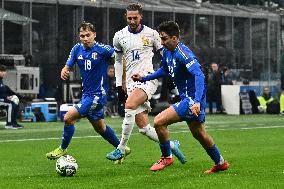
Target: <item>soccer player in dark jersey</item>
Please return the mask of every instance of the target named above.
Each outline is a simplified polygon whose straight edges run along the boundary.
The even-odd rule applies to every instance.
[[[90,23],[82,22],[78,29],[80,39],[81,43],[76,44],[71,51],[65,66],[61,71],[61,77],[64,81],[69,77],[70,71],[76,62],[79,67],[82,80],[82,98],[78,104],[77,104],[68,111],[64,117],[64,123],[65,123],[63,132],[61,145],[54,150],[46,154],[48,159],[56,159],[67,153],[67,148],[71,140],[75,130],[75,122],[82,117],[86,117],[92,125],[96,132],[98,133],[106,140],[116,148],[120,142],[112,129],[104,123],[104,107],[107,101],[107,96],[108,86],[106,81],[107,75],[107,69],[110,62],[113,62],[114,54],[114,50],[112,47],[99,43],[95,41],[96,35],[95,27]]]
[[[172,153],[171,152],[169,142],[169,133],[167,126],[175,122],[186,121],[189,128],[192,134],[199,142],[214,162],[216,164],[210,169],[204,172],[209,174],[221,171],[227,170],[229,166],[228,162],[221,156],[219,151],[212,138],[205,130],[205,116],[206,94],[205,78],[198,61],[192,51],[181,42],[179,40],[179,28],[178,24],[172,21],[167,21],[160,24],[158,28],[162,44],[164,47],[163,55],[160,68],[155,72],[144,77],[138,74],[134,74],[132,77],[134,81],[147,81],[168,75],[170,75],[178,90],[181,100],[180,102],[176,103],[156,116],[154,120],[154,126],[159,138],[162,155],[160,159],[149,169],[155,171],[164,169],[167,166],[173,163]]]

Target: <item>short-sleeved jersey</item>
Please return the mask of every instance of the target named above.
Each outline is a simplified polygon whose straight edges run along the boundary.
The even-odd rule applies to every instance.
[[[67,66],[72,67],[76,62],[79,67],[82,83],[82,91],[83,95],[91,95],[106,96],[108,89],[108,85],[106,81],[107,75],[107,69],[110,61],[113,56],[114,58],[114,49],[107,45],[101,44],[96,42],[91,48],[84,48],[83,44],[79,43],[74,46],[71,51],[68,59],[66,63]]]
[[[142,24],[140,32],[133,33],[129,27],[127,26],[121,30],[115,33],[113,40],[113,45],[116,53],[123,53],[124,57],[126,61],[126,74],[127,84],[131,80],[131,76],[136,73],[144,74],[144,75],[154,71],[153,69],[152,58],[154,54],[152,49],[158,50],[162,49],[161,42],[158,32]]]
[[[190,97],[195,102],[200,102],[201,108],[204,108],[206,103],[206,87],[204,81],[204,75],[201,69],[201,67],[195,56],[190,49],[183,44],[184,43],[179,42],[173,52],[163,48],[163,57],[161,62],[163,70],[169,74],[172,78],[178,90],[179,94],[182,99]],[[202,79],[202,86],[196,86],[196,76]],[[199,90],[199,94],[195,92]]]

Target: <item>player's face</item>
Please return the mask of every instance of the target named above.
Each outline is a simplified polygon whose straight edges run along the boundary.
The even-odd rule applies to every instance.
[[[141,23],[142,17],[141,13],[140,15],[138,10],[136,11],[127,11],[126,16],[127,22],[130,27],[132,31],[137,32],[141,27]]]
[[[0,78],[4,78],[6,74],[6,71],[0,71]]]
[[[161,44],[167,49],[171,51],[173,51],[175,48],[178,42],[177,37],[175,36],[170,37],[172,36],[170,36],[164,32],[160,32]]]
[[[91,48],[95,42],[96,34],[96,32],[93,32],[89,30],[83,30],[81,27],[79,35],[80,39],[80,40],[84,46],[84,47],[89,48]]]

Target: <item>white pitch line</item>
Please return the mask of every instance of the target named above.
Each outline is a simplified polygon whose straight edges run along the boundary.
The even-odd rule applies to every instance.
[[[215,129],[211,127],[208,127],[207,130],[213,131],[217,131],[234,130],[246,130],[263,129],[284,128],[284,125],[281,125],[277,126],[270,126],[260,127],[256,127],[234,128],[229,128],[227,129],[223,128],[219,128]],[[17,142],[35,141],[53,140],[58,140],[62,138],[35,138],[33,139],[24,139],[6,140],[0,140],[0,143]],[[102,136],[96,135],[94,136],[86,136],[76,137],[72,137],[72,139],[76,139],[93,138],[98,138]],[[180,133],[191,132],[187,129],[182,131],[170,132],[176,134]],[[139,133],[134,133],[131,135],[139,135]],[[119,137],[120,137],[120,135],[116,135]]]

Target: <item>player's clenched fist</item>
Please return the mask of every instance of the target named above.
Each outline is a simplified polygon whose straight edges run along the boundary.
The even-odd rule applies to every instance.
[[[68,79],[68,78],[70,74],[70,68],[67,66],[65,66],[61,71],[61,78],[64,80]]]
[[[191,111],[193,115],[197,117],[200,112],[200,103],[196,103],[191,106]]]
[[[141,78],[140,74],[135,74],[131,77],[133,81],[141,81],[142,80],[142,76]]]

